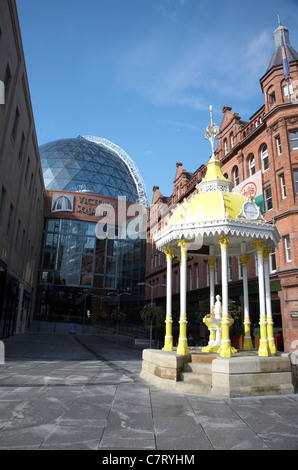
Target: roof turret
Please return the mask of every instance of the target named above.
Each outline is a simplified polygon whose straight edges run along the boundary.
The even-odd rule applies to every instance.
[[[298,54],[295,50],[290,44],[289,31],[285,26],[281,25],[280,21],[279,19],[279,24],[273,34],[275,46],[275,50],[271,59],[270,63],[266,72],[267,74],[272,68],[283,65],[282,44],[282,39],[283,39],[289,63],[294,61],[298,61]]]

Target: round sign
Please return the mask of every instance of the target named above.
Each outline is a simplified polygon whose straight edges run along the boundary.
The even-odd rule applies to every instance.
[[[251,197],[252,199],[255,198],[257,191],[257,186],[254,182],[250,181],[243,186],[240,192],[240,194],[248,198]]]
[[[243,208],[243,216],[249,220],[255,220],[259,218],[259,209],[257,205],[254,202],[248,201],[244,203]]]

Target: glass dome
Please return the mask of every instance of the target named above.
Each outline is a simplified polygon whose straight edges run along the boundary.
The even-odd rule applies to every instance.
[[[136,203],[140,201],[140,188],[142,184],[138,173],[133,171],[134,162],[127,157],[128,162],[123,158],[119,148],[114,145],[116,151],[100,142],[100,138],[98,141],[92,141],[87,138],[79,136],[80,137],[58,140],[45,144],[40,147],[40,155],[45,187],[48,190],[68,191],[90,193],[108,197],[116,198],[119,196],[125,196],[127,201]]]

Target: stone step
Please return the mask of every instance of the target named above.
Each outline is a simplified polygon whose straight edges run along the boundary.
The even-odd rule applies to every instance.
[[[184,364],[183,370],[187,372],[202,373],[212,373],[212,363],[191,362],[190,362]]]
[[[190,383],[207,384],[211,386],[212,382],[212,373],[198,373],[182,371],[181,373],[180,371],[180,380],[186,382]]]
[[[192,353],[191,356],[191,362],[207,363],[212,363],[213,360],[219,357],[219,355],[207,353],[203,353],[197,352],[199,353]]]

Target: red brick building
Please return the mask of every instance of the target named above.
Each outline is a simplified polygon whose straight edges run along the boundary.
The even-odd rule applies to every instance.
[[[279,25],[274,34],[275,50],[266,73],[259,79],[264,98],[264,105],[246,122],[228,106],[222,107],[223,117],[218,138],[217,155],[222,164],[222,172],[234,185],[236,191],[246,195],[251,191],[267,222],[275,222],[281,237],[278,249],[270,254],[270,266],[271,298],[274,326],[282,329],[283,342],[278,345],[286,351],[295,348],[295,339],[298,343],[298,54],[290,44],[289,33],[286,27]],[[146,295],[149,300],[152,292],[156,303],[165,303],[166,288],[161,285],[166,283],[166,260],[164,254],[157,251],[150,237],[162,223],[160,204],[168,208],[182,201],[192,193],[205,174],[204,164],[193,173],[186,171],[178,161],[174,181],[173,194],[169,197],[164,197],[157,185],[153,189],[153,196],[148,226],[146,282],[150,287]],[[187,282],[189,304],[198,302],[208,294],[209,279],[207,257],[206,260],[189,260]],[[229,259],[229,297],[240,305],[243,303],[241,264],[236,256]],[[251,258],[248,266],[250,315],[252,324],[257,324],[259,315],[258,300],[257,273],[255,259]],[[179,300],[179,262],[176,258],[173,262],[172,289],[174,302]],[[286,51],[290,70],[290,81],[286,82],[283,67],[283,44]],[[220,289],[220,260],[217,260],[215,275],[217,288]]]

